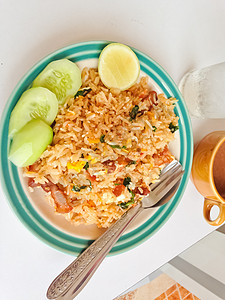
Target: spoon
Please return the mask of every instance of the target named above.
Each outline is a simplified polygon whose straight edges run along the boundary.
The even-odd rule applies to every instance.
[[[164,205],[170,200],[175,193],[179,185],[180,180],[184,172],[181,165],[178,161],[174,160],[163,169],[158,182],[150,185],[151,192],[133,207],[128,210],[112,225],[108,228],[106,232],[95,241],[81,254],[61,273],[56,277],[49,287],[47,293],[47,299],[67,300],[71,300],[78,295],[88,282],[103,260],[128,226],[143,210]]]

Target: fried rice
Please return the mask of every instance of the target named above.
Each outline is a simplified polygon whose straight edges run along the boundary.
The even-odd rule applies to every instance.
[[[143,77],[127,91],[120,91],[116,89],[108,89],[102,83],[96,69],[84,68],[82,72],[82,89],[80,95],[69,98],[65,104],[61,106],[53,126],[54,136],[52,144],[48,146],[38,161],[31,166],[24,168],[24,174],[28,179],[29,188],[43,188],[47,199],[57,213],[62,215],[70,222],[77,225],[82,224],[95,224],[99,227],[108,227],[124,213],[130,206],[134,205],[150,192],[150,184],[158,179],[161,169],[168,163],[174,159],[168,148],[168,143],[174,139],[174,132],[178,127],[178,118],[174,112],[175,98],[167,98],[162,94],[157,95],[155,91],[150,90],[148,77]]]

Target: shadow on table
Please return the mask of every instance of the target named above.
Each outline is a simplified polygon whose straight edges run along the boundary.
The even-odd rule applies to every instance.
[[[173,259],[154,272],[149,275],[114,300],[180,300],[195,300],[199,299],[210,300],[218,300],[225,299],[225,244],[225,225],[224,225],[215,231],[207,236]]]

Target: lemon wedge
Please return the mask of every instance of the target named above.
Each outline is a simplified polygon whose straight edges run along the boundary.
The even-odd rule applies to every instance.
[[[140,70],[140,64],[138,59],[134,52],[127,46],[119,43],[111,43],[104,48],[101,53],[99,58],[98,69],[99,75],[101,80],[106,87],[111,88],[117,88],[123,91],[131,87],[137,80],[139,76]]]

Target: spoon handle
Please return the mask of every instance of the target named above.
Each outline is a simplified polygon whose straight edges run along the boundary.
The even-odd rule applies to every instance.
[[[125,230],[127,227],[136,217],[143,209],[139,201],[138,204],[134,207],[125,212],[108,230],[95,241],[77,258],[61,273],[56,277],[49,287],[47,293],[47,298],[60,300],[61,299],[66,300],[70,300],[75,298],[84,287],[90,279],[98,267]]]

